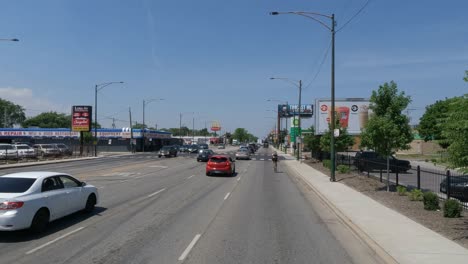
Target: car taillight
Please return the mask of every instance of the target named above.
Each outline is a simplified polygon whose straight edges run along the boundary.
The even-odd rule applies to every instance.
[[[2,202],[4,203],[0,203],[0,210],[14,210],[20,208],[24,205],[24,202]]]

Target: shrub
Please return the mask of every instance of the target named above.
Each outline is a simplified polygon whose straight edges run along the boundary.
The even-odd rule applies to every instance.
[[[421,190],[417,189],[413,189],[409,194],[409,199],[412,201],[422,201],[423,199],[423,192]]]
[[[463,211],[461,204],[456,200],[450,199],[445,201],[443,211],[444,217],[453,218],[460,217],[461,215],[462,209]]]
[[[407,188],[404,186],[397,186],[397,191],[400,196],[404,196],[408,193],[405,192],[407,192]]]
[[[341,173],[348,173],[350,172],[350,168],[348,166],[344,165],[338,165],[337,168],[338,172]]]
[[[331,160],[323,160],[323,166],[327,168],[331,169]]]
[[[431,210],[433,211],[439,209],[439,200],[438,196],[434,193],[430,192],[426,192],[423,196],[424,209],[427,210]]]

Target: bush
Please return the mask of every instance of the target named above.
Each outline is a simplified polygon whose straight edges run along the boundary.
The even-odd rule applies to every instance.
[[[323,166],[327,168],[331,169],[331,160],[323,160]]]
[[[409,194],[409,199],[412,201],[422,201],[423,199],[423,192],[421,190],[417,189],[413,189]]]
[[[407,188],[404,186],[397,186],[397,191],[400,196],[405,196],[407,193]]]
[[[338,172],[341,173],[348,173],[350,172],[350,168],[348,166],[344,165],[338,165],[337,168]]]
[[[463,211],[461,204],[456,200],[450,199],[445,201],[443,211],[444,217],[453,218],[460,217],[461,215],[462,209]]]
[[[426,192],[423,196],[424,209],[426,210],[430,210],[434,211],[435,210],[440,209],[439,204],[439,200],[438,196],[434,193],[430,192]]]

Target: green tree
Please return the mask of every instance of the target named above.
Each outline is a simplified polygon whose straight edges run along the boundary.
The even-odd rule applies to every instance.
[[[434,140],[439,140],[443,141],[446,139],[442,135],[442,128],[441,123],[445,122],[446,117],[448,113],[450,102],[454,99],[445,99],[447,100],[437,101],[435,103],[426,107],[426,111],[420,119],[420,122],[418,127],[418,131],[425,141]]]
[[[315,135],[315,129],[313,126],[309,129],[311,130],[311,134],[306,134],[304,137],[304,146],[313,153],[319,153],[321,150],[320,144],[320,140],[321,136],[319,135]]]
[[[13,125],[22,123],[26,118],[25,115],[25,110],[22,106],[18,105],[15,104],[7,100],[4,100],[0,98],[0,127],[13,127]]]
[[[374,150],[381,155],[387,158],[387,165],[389,157],[397,150],[402,149],[408,149],[413,137],[409,123],[409,118],[401,113],[408,105],[411,101],[410,97],[406,96],[404,92],[398,92],[397,85],[394,81],[381,85],[377,91],[373,91],[370,100],[370,108],[374,113],[369,120],[363,130],[361,136],[361,146],[369,148]],[[387,167],[387,191],[389,191],[389,165]]]
[[[354,140],[353,136],[349,135],[346,128],[342,128],[340,124],[338,116],[334,119],[336,120],[335,128],[339,128],[340,129],[340,133],[338,137],[335,137],[335,151],[339,152],[348,150],[354,144]],[[324,151],[328,151],[330,149],[332,132],[331,131],[331,125],[329,125],[329,129],[320,137],[319,141],[320,149]]]
[[[23,127],[30,127],[51,128],[71,128],[71,117],[70,115],[66,115],[62,113],[52,112],[44,112],[34,117],[26,119],[22,124]]]
[[[244,142],[249,141],[249,136],[248,131],[244,128],[236,128],[233,134],[232,135],[233,138],[238,140],[240,142]]]
[[[465,82],[468,82],[468,70],[466,71],[465,72],[465,77],[463,78]]]
[[[453,98],[448,107],[447,119],[442,124],[442,135],[445,136],[450,144],[448,148],[448,159],[452,167],[459,168],[460,166],[463,170],[468,171],[468,110],[468,93],[463,96]]]
[[[147,125],[146,124],[144,125],[141,123],[136,122],[133,126],[132,124],[132,128],[135,129],[143,129],[145,126],[147,129]]]

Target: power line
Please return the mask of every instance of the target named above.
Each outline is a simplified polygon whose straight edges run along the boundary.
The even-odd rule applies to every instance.
[[[337,30],[335,31],[338,32],[340,31],[345,27],[356,17],[367,7],[371,0],[367,0],[364,4],[350,19],[342,26]]]
[[[324,64],[329,52],[331,45],[331,41],[327,48],[327,50],[326,50],[322,60],[315,75],[311,81],[309,83],[304,89],[307,89],[315,80],[318,76],[320,72],[323,65]]]

